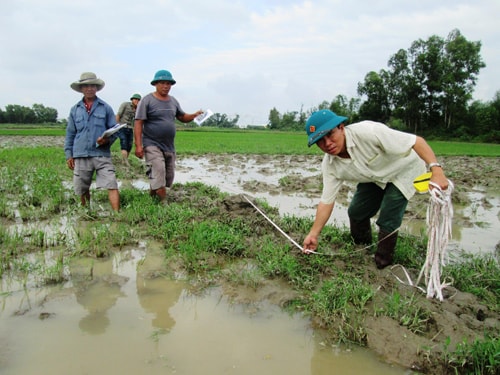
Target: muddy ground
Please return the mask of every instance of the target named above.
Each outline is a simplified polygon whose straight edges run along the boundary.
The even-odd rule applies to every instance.
[[[376,292],[375,300],[380,299],[389,292],[397,291],[403,295],[414,295],[418,305],[433,314],[426,331],[418,334],[413,333],[394,320],[386,317],[375,317],[373,313],[368,312],[364,320],[364,328],[366,332],[366,345],[381,356],[387,362],[396,363],[423,373],[441,374],[446,372],[441,366],[439,359],[449,341],[448,350],[454,350],[457,344],[466,340],[470,342],[477,338],[482,338],[485,332],[497,337],[500,333],[500,316],[483,305],[473,295],[459,291],[451,287],[445,291],[445,300],[441,302],[434,299],[427,299],[424,294],[409,286],[399,283],[394,275],[402,276],[400,268],[377,270],[371,256],[367,252],[366,259],[360,266],[364,281],[370,283]],[[465,193],[479,185],[486,188],[498,189],[500,178],[500,164],[498,158],[467,157],[440,157],[440,162],[444,164],[447,175],[457,186],[453,198],[454,202],[466,204],[467,198]],[[265,299],[282,306],[297,297],[296,292],[288,286],[278,280],[266,280],[258,290],[229,284],[223,285],[225,292],[237,303],[256,303]],[[303,165],[304,159],[308,159],[310,165],[319,165],[321,157],[261,155],[248,156],[204,155],[215,165],[237,163],[251,158],[258,163],[266,164],[270,162]],[[313,178],[301,178],[300,174],[291,174],[288,180],[294,183],[278,185],[267,184],[263,180],[243,187],[250,192],[255,188],[273,190],[280,193],[286,193],[288,188],[301,189],[315,195],[319,195],[320,175]],[[41,145],[62,146],[63,139],[59,137],[16,137],[15,146],[32,146]],[[234,197],[225,202],[232,216],[259,216],[252,206]],[[408,208],[409,213],[426,204],[429,197],[417,195],[411,201]],[[127,175],[133,178],[141,177],[142,170],[127,167]],[[13,143],[9,137],[0,137],[0,147],[12,147]],[[336,268],[349,267],[341,261],[335,261]],[[417,278],[419,270],[409,270],[413,280]],[[456,217],[463,225],[467,225],[467,217]],[[314,324],[321,328],[322,322],[313,320]],[[347,189],[340,199],[347,200]],[[126,168],[117,161],[117,169]]]

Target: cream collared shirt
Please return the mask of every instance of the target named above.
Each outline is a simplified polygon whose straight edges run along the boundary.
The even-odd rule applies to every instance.
[[[381,123],[370,121],[363,121],[345,127],[345,139],[347,151],[351,157],[346,159],[333,155],[325,154],[322,164],[323,186],[321,201],[326,204],[330,204],[334,202],[343,182],[351,182],[360,183],[372,182],[384,189],[387,183],[393,183],[408,200],[416,193],[413,184],[414,179],[425,172],[425,163],[416,153],[413,149],[416,141],[416,135],[395,130]]]

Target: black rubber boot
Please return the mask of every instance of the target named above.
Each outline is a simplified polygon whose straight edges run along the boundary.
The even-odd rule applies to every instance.
[[[396,246],[398,235],[397,231],[393,233],[382,231],[384,230],[379,230],[377,250],[375,254],[375,262],[378,269],[382,269],[392,264],[393,263],[394,251]]]
[[[357,222],[349,218],[350,222],[350,232],[355,244],[371,245],[372,241],[372,235],[371,228],[370,219],[367,219],[361,222]]]

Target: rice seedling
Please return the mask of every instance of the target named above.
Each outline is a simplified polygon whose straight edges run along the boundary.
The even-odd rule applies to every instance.
[[[449,276],[453,281],[453,286],[462,291],[469,292],[481,298],[491,311],[500,311],[500,265],[497,258],[492,255],[475,256],[470,254],[463,254],[459,261],[452,262],[443,268],[443,273]]]
[[[269,277],[282,277],[288,280],[298,280],[297,276],[300,272],[300,265],[295,256],[291,253],[289,245],[284,245],[273,243],[273,239],[269,238],[267,240],[263,241],[262,246],[256,254],[256,258],[259,268],[262,270],[263,274]]]
[[[256,290],[263,285],[264,278],[262,272],[259,268],[250,264],[245,262],[241,263],[235,263],[228,266],[223,272],[225,278],[233,284],[238,285],[244,286]]]
[[[62,282],[66,280],[65,273],[65,258],[64,251],[59,251],[56,256],[54,260],[48,261],[41,267],[41,279],[42,279],[41,283],[46,284],[57,284]]]
[[[109,256],[113,250],[112,248],[113,238],[113,232],[110,228],[110,223],[92,222],[81,226],[76,231],[76,250],[80,255],[93,256],[99,258]]]
[[[363,328],[360,320],[368,302],[373,298],[374,292],[369,285],[365,284],[357,278],[352,278],[348,274],[338,273],[333,277],[323,282],[317,291],[312,294],[312,299],[311,310],[323,323],[328,328],[337,336],[340,342],[346,342],[353,341],[359,343],[365,343],[366,333]]]
[[[476,339],[471,342],[464,341],[457,346],[455,350],[450,352],[445,346],[445,359],[447,364],[454,370],[455,374],[486,375],[498,375],[500,366],[500,338],[487,335],[484,339]]]
[[[242,237],[239,233],[229,226],[215,221],[203,221],[189,224],[184,230],[186,234],[183,238],[176,237],[172,241],[187,267],[192,270],[203,270],[207,271],[211,270],[211,266],[219,264],[215,259],[214,255],[223,255],[231,257],[239,257],[244,252],[245,248],[244,242]],[[211,263],[210,259],[214,260]]]
[[[385,315],[399,322],[399,324],[408,328],[412,333],[422,334],[428,331],[428,326],[432,319],[431,313],[418,304],[414,294],[407,296],[401,295],[399,292],[395,291],[385,297],[382,303],[382,306],[375,309],[375,316],[380,316]]]

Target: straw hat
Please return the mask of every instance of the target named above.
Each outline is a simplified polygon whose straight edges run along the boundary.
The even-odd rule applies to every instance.
[[[76,91],[81,93],[81,86],[84,85],[96,85],[97,87],[97,91],[99,91],[105,86],[105,82],[102,80],[97,78],[94,72],[85,72],[80,75],[80,80],[74,82],[70,85],[72,89]]]

